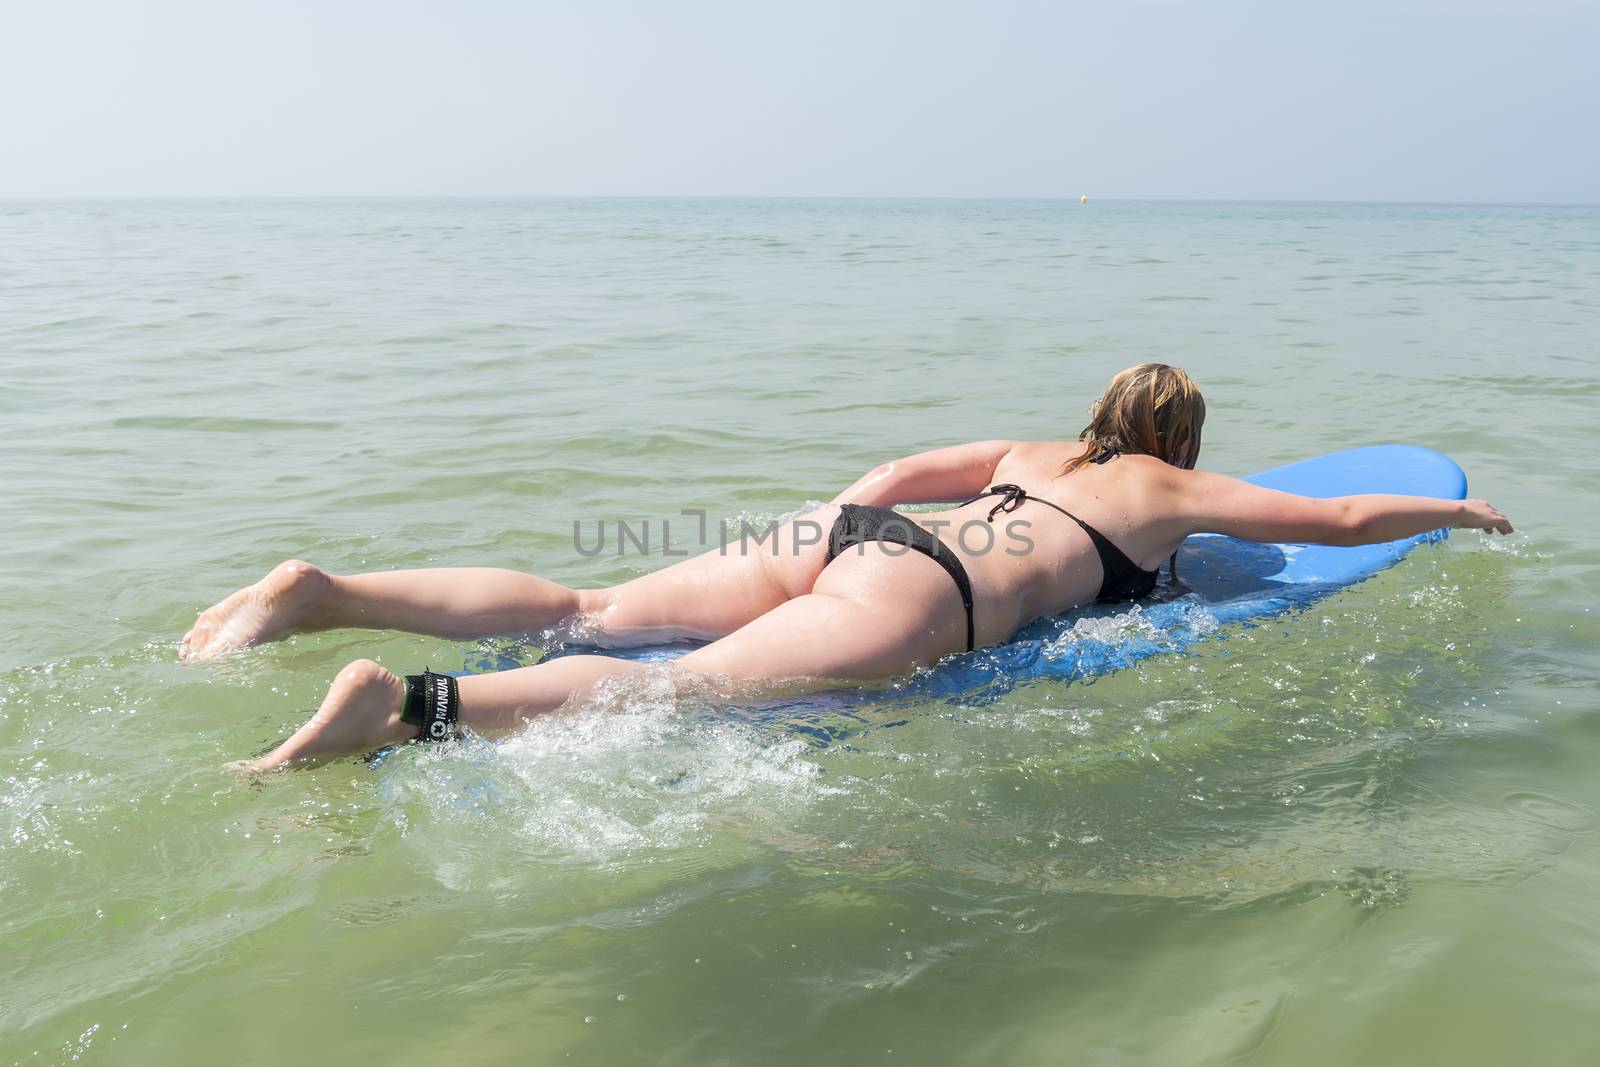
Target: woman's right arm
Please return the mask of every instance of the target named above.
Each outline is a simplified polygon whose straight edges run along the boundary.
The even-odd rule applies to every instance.
[[[1330,498],[1314,498],[1262,488],[1230,477],[1203,472],[1187,472],[1180,485],[1192,533],[1211,532],[1259,542],[1314,543],[1341,546],[1383,543],[1417,535],[1442,527],[1475,528],[1487,532],[1512,533],[1512,527],[1502,512],[1482,500],[1453,500],[1385,494],[1358,495]]]
[[[880,465],[867,473],[833,499],[833,504],[850,503],[884,506],[904,504],[959,501],[979,494],[991,484],[996,467],[1019,442],[1004,440],[992,440],[943,448],[921,453]]]

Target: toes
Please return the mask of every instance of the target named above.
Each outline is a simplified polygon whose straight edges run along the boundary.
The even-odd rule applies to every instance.
[[[253,644],[274,640],[291,631],[299,619],[329,586],[332,580],[315,565],[296,559],[282,562],[257,583],[240,590],[203,612],[181,642],[183,660],[210,659]]]
[[[180,659],[188,659],[204,651],[211,642],[216,630],[213,613],[215,608],[197,615],[195,622],[183,636],[180,641]]]
[[[266,760],[236,760],[224,765],[223,770],[243,776],[252,776],[266,772],[273,768],[263,765]]]
[[[319,722],[320,715],[316,715],[270,751],[253,759],[237,761],[228,765],[230,769],[261,773],[286,767],[314,751],[315,741],[322,728]]]
[[[295,759],[290,754],[278,755],[288,747],[287,741],[272,752],[253,760],[239,760],[228,763],[225,769],[247,775],[259,775],[288,767]]]
[[[214,636],[205,636],[197,637],[192,633],[186,636],[180,644],[179,657],[181,661],[190,662],[214,657],[218,651]]]

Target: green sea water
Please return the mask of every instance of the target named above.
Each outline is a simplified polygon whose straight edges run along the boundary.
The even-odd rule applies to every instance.
[[[0,1045],[0,1064],[565,1063],[594,1064],[1591,1064],[1600,1058],[1600,526],[1600,208],[1567,207],[917,201],[548,201],[36,202],[0,204]],[[966,439],[1072,437],[1111,372],[1152,357],[1186,366],[1209,399],[1203,467],[1237,474],[1359,444],[1408,441],[1447,452],[1520,529],[1505,541],[1466,532],[1324,602],[1092,682],[1028,684],[994,702],[925,703],[840,727],[838,740],[644,693],[600,711],[542,721],[507,741],[419,749],[246,782],[222,770],[300,724],[341,664],[368,655],[401,672],[537,655],[537,646],[348,631],[305,635],[206,665],[177,665],[175,644],[198,610],[293,555],[338,572],[450,564],[506,565],[592,586],[663,566],[662,554],[576,552],[573,522],[670,520],[684,509],[762,521],[831,495],[881,459]]]

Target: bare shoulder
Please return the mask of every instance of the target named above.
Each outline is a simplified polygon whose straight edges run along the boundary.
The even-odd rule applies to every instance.
[[[1102,467],[1088,467],[1079,469],[1103,471],[1100,477],[1141,502],[1153,514],[1175,516],[1189,511],[1188,499],[1199,491],[1192,482],[1195,472],[1172,465],[1157,457],[1143,454],[1120,454]]]
[[[1186,512],[1199,508],[1203,511],[1205,502],[1241,483],[1236,479],[1223,475],[1197,469],[1192,470],[1170,465],[1150,457],[1140,457],[1152,460],[1159,470],[1152,470],[1152,476],[1160,480],[1161,486],[1178,510]]]
[[[1155,456],[1138,453],[1123,453],[1117,455],[1112,462],[1153,475],[1158,475],[1171,481],[1175,484],[1196,472],[1177,467]]]
[[[1061,464],[1081,454],[1087,446],[1080,441],[1013,441],[1009,452],[1006,458],[1008,463],[1014,462],[1022,466],[1034,467],[1049,464]]]

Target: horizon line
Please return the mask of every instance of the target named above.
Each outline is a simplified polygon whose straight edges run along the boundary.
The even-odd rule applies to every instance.
[[[1440,206],[1469,207],[1597,207],[1600,200],[1546,200],[1327,198],[1265,197],[1152,197],[1094,196],[1086,194],[1039,195],[895,194],[742,194],[708,193],[678,194],[491,193],[187,194],[13,194],[0,192],[0,202],[310,202],[349,201],[353,202],[480,201],[870,201],[900,202],[927,201],[1077,203],[1230,204]]]

